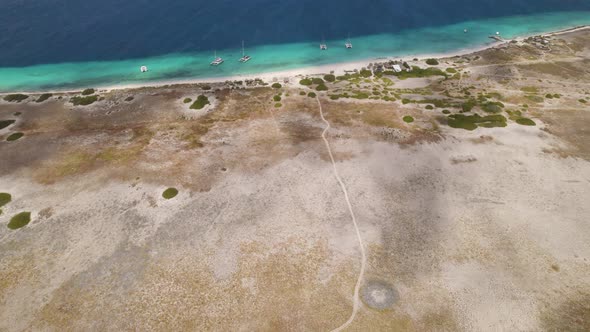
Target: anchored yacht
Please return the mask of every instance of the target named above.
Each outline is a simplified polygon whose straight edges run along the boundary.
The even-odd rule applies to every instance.
[[[210,65],[215,66],[217,66],[223,63],[224,61],[221,57],[217,57],[215,51],[215,56],[213,57],[215,57],[214,61],[211,62]]]
[[[244,41],[242,41],[242,57],[238,60],[243,63],[244,63],[250,60],[251,58],[251,56],[247,55],[245,55],[244,46]]]

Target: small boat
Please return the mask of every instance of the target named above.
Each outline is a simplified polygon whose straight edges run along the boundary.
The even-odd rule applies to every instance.
[[[348,49],[352,49],[352,44],[350,40],[350,39],[349,35],[345,44],[345,47]]]
[[[244,63],[250,60],[252,58],[248,55],[245,55],[244,46],[244,41],[242,41],[242,57],[238,60],[243,63]]]
[[[464,33],[467,33],[469,31],[466,29],[464,29]]]
[[[144,73],[142,72],[147,72],[148,70],[147,66],[141,66],[140,69],[141,72]]]
[[[320,45],[320,50],[326,50],[328,49],[327,44],[326,44],[324,39],[322,39],[322,41]]]
[[[224,61],[221,57],[217,57],[215,51],[215,56],[213,57],[215,57],[214,61],[211,62],[210,65],[215,66],[217,66],[223,63]]]

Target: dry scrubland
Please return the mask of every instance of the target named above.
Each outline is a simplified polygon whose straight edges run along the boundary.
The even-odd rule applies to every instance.
[[[244,88],[240,84],[190,85],[7,98],[0,102],[0,120],[8,120],[0,131],[0,192],[10,194],[0,216],[0,330],[331,330],[343,324],[351,314],[354,288],[361,264],[358,240],[321,135],[325,125],[320,118],[317,100],[306,94],[316,92],[331,129],[326,133],[358,222],[368,261],[360,293],[362,304],[349,329],[403,331],[590,330],[590,129],[590,31],[581,31],[552,37],[549,50],[527,42],[508,44],[465,56],[439,60],[438,68],[449,75],[402,79],[391,76],[350,76],[321,84],[299,85],[300,77],[276,89],[270,85]],[[30,222],[19,220],[8,227],[13,215],[30,211]],[[191,105],[201,95],[208,97],[209,104]],[[425,68],[424,61],[410,63]]]

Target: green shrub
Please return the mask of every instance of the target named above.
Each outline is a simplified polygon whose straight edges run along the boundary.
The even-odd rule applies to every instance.
[[[535,126],[536,124],[532,119],[526,118],[519,118],[515,121],[519,124],[522,125],[531,126]]]
[[[468,112],[472,110],[473,108],[477,103],[475,99],[469,99],[469,100],[463,103],[462,103],[461,107],[463,112]]]
[[[21,132],[15,132],[17,133],[13,133],[6,138],[6,141],[15,141],[19,139],[25,135]]]
[[[274,107],[277,108],[283,107],[282,106],[282,104],[280,103],[275,103]]]
[[[328,82],[334,82],[336,79],[335,75],[331,74],[326,74],[328,75],[324,75],[324,80]]]
[[[37,98],[36,102],[39,103],[40,103],[48,99],[53,96],[51,93],[47,93],[40,95],[39,98]]]
[[[11,201],[11,194],[7,193],[0,193],[0,207],[1,207],[7,204]]]
[[[326,85],[322,83],[323,84],[319,84],[316,88],[317,91],[327,91],[328,89],[328,87]]]
[[[415,119],[411,116],[404,116],[403,119],[404,122],[408,123],[412,123],[414,120]]]
[[[299,84],[306,86],[312,85],[312,80],[308,78],[305,78],[300,80]]]
[[[211,86],[207,85],[202,85],[201,88],[203,90],[211,90],[212,88]]]
[[[312,78],[312,83],[315,84],[324,84],[324,80],[321,78]]]
[[[426,60],[426,64],[431,65],[438,65],[439,63],[436,59],[432,58],[430,58]]]
[[[405,104],[403,105],[410,103],[411,101],[410,99],[404,98],[402,100],[402,104]]]
[[[162,193],[162,197],[166,199],[170,199],[176,197],[178,193],[178,191],[176,188],[170,187],[172,188],[168,188]]]
[[[282,88],[282,85],[279,83],[275,83],[270,86],[273,88],[278,89]]]
[[[187,104],[188,103],[192,102],[192,99],[190,98],[185,98],[183,101],[183,103]]]
[[[340,95],[330,95],[330,99],[333,100],[338,100],[340,97]]]
[[[448,110],[446,109],[441,112],[444,114],[448,114],[452,113]]]
[[[5,101],[12,102],[20,102],[28,98],[29,97],[28,95],[20,94],[11,94],[7,95],[3,98]]]
[[[282,96],[276,95],[272,97],[274,98],[272,99],[276,102],[282,101],[281,100],[282,98],[280,97]]]
[[[313,98],[317,97],[315,96],[317,95],[313,92],[309,92],[308,95],[308,97]]]
[[[80,93],[84,96],[86,96],[91,95],[95,93],[95,90],[91,88],[89,88],[84,90]]]
[[[10,221],[7,225],[8,228],[13,230],[18,229],[27,225],[30,221],[30,212],[21,212],[12,217]]]
[[[446,70],[446,72],[454,74],[457,73],[457,70],[453,68],[446,68],[445,72]]]
[[[547,94],[546,93],[545,98],[549,99],[553,99],[553,95],[551,94]]]
[[[196,109],[198,110],[203,108],[207,105],[210,104],[208,97],[200,94],[190,107],[190,109]]]
[[[126,103],[127,102],[131,102],[130,101],[134,100],[134,96],[129,96],[125,98]]]
[[[17,121],[15,120],[0,120],[0,129],[6,128],[7,127],[11,125]]]
[[[584,99],[579,99],[580,104],[581,103],[585,103],[584,104],[588,102]]]
[[[503,107],[504,107],[504,104],[500,102],[487,102],[481,105],[482,110],[483,110],[488,113],[497,113],[501,112]]]
[[[304,91],[300,91],[300,93],[298,93],[302,96],[305,96],[306,94],[306,92]]]
[[[427,105],[425,108],[428,110],[432,110],[435,108],[431,105]]]
[[[90,96],[85,96],[83,97],[79,96],[75,96],[70,99],[70,102],[75,106],[84,106],[89,105],[97,101],[98,100],[98,96],[94,95]]]
[[[360,71],[360,75],[363,77],[367,78],[372,76],[372,71],[367,69],[363,69]]]
[[[498,127],[505,127],[507,119],[501,115],[489,115],[482,117],[477,114],[472,115],[456,114],[452,114],[448,116],[448,123],[450,127],[455,128],[460,128],[468,130],[475,130],[478,126],[487,128]]]

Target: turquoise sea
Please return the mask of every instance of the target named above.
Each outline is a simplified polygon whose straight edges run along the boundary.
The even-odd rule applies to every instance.
[[[374,59],[381,57],[399,57],[423,54],[444,53],[481,46],[493,42],[487,37],[497,31],[506,38],[542,33],[580,25],[590,24],[590,10],[545,12],[468,20],[444,24],[396,29],[392,32],[350,36],[355,48],[348,50],[343,47],[348,34],[325,39],[328,46],[328,51],[319,51],[320,38],[281,43],[249,45],[246,39],[246,51],[253,59],[246,63],[237,62],[241,55],[241,42],[238,36],[234,47],[224,47],[216,50],[217,55],[224,58],[225,63],[217,67],[210,66],[214,53],[213,49],[201,50],[186,50],[142,57],[137,56],[127,59],[86,59],[45,64],[30,64],[11,66],[10,59],[6,61],[7,66],[0,62],[0,92],[56,90],[64,90],[85,87],[95,87],[177,80],[184,80],[231,76],[243,74],[250,75],[261,73],[337,63]],[[139,69],[143,65],[149,66],[149,72],[141,73]]]

